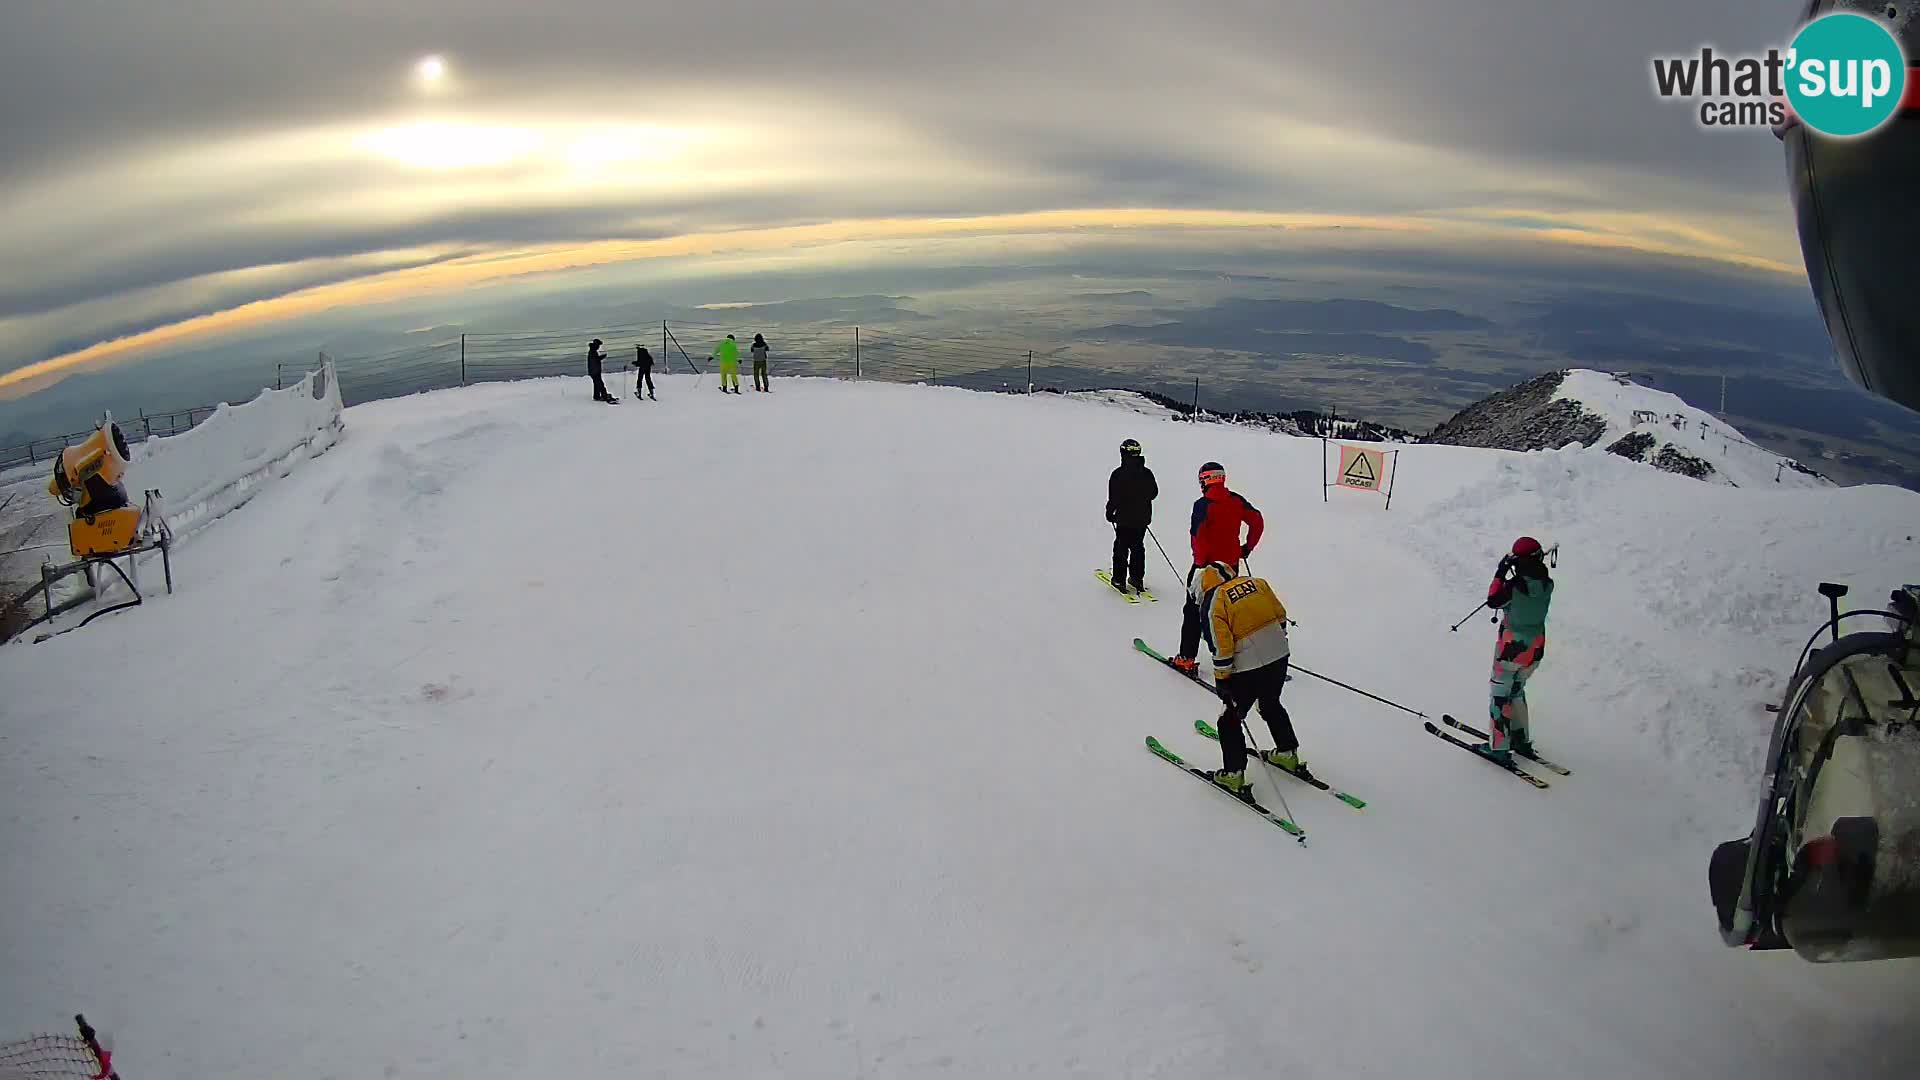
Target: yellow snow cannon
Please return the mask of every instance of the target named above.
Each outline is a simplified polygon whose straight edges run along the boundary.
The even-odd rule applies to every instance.
[[[106,421],[84,442],[67,448],[56,458],[48,490],[57,501],[70,508],[69,538],[72,552],[76,557],[111,556],[124,552],[137,545],[143,512],[131,504],[122,482],[131,452],[119,425]]]

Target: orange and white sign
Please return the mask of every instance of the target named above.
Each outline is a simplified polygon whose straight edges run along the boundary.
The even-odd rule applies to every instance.
[[[1339,444],[1339,468],[1336,483],[1341,486],[1370,491],[1379,491],[1384,472],[1384,452],[1343,444]]]

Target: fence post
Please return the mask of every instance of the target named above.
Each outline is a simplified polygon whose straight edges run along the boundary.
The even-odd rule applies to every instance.
[[[1032,360],[1033,354],[1032,350],[1027,350],[1027,391],[1030,395],[1034,389],[1032,373]]]
[[[461,386],[467,385],[466,350],[466,343],[467,335],[463,332],[460,337],[460,368]]]
[[[1197,422],[1197,405],[1200,380],[1196,377],[1194,383],[1194,392],[1190,414],[1190,419]]]
[[[671,369],[671,360],[668,348],[668,337],[667,322],[663,319],[661,323],[662,334],[661,353],[661,359],[668,373]]]
[[[860,329],[857,325],[854,329],[855,335],[856,382],[861,378],[861,334]]]
[[[29,464],[37,464],[37,458],[34,451],[34,441],[30,440],[27,446],[29,460]],[[1777,475],[1776,480],[1779,479]]]

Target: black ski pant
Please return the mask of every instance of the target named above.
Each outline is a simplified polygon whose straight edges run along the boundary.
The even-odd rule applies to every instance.
[[[1178,656],[1191,659],[1196,657],[1198,648],[1202,638],[1203,618],[1197,602],[1192,595],[1192,583],[1200,567],[1196,566],[1190,569],[1186,582],[1186,597],[1183,609],[1183,619]]]
[[[1228,773],[1243,770],[1247,763],[1247,751],[1242,724],[1256,704],[1270,731],[1275,748],[1283,752],[1297,752],[1299,743],[1288,714],[1279,700],[1286,681],[1290,660],[1285,658],[1274,663],[1249,671],[1236,673],[1226,680],[1224,685],[1226,705],[1217,724],[1223,755],[1223,767]]]
[[[597,363],[589,367],[589,374],[594,390],[593,396],[595,401],[604,401],[611,398],[611,394],[607,391],[602,378],[602,369]]]
[[[1145,559],[1144,550],[1146,526],[1116,525],[1112,556],[1112,581],[1116,587],[1129,582],[1136,591],[1144,586]]]
[[[639,369],[636,379],[635,398],[642,397],[642,389],[644,386],[647,396],[653,396],[654,385],[650,368]]]

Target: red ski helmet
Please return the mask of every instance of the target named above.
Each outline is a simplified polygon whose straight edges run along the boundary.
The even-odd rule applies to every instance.
[[[1542,545],[1535,539],[1529,536],[1521,536],[1513,543],[1511,554],[1516,558],[1536,558],[1542,555],[1543,549]]]

